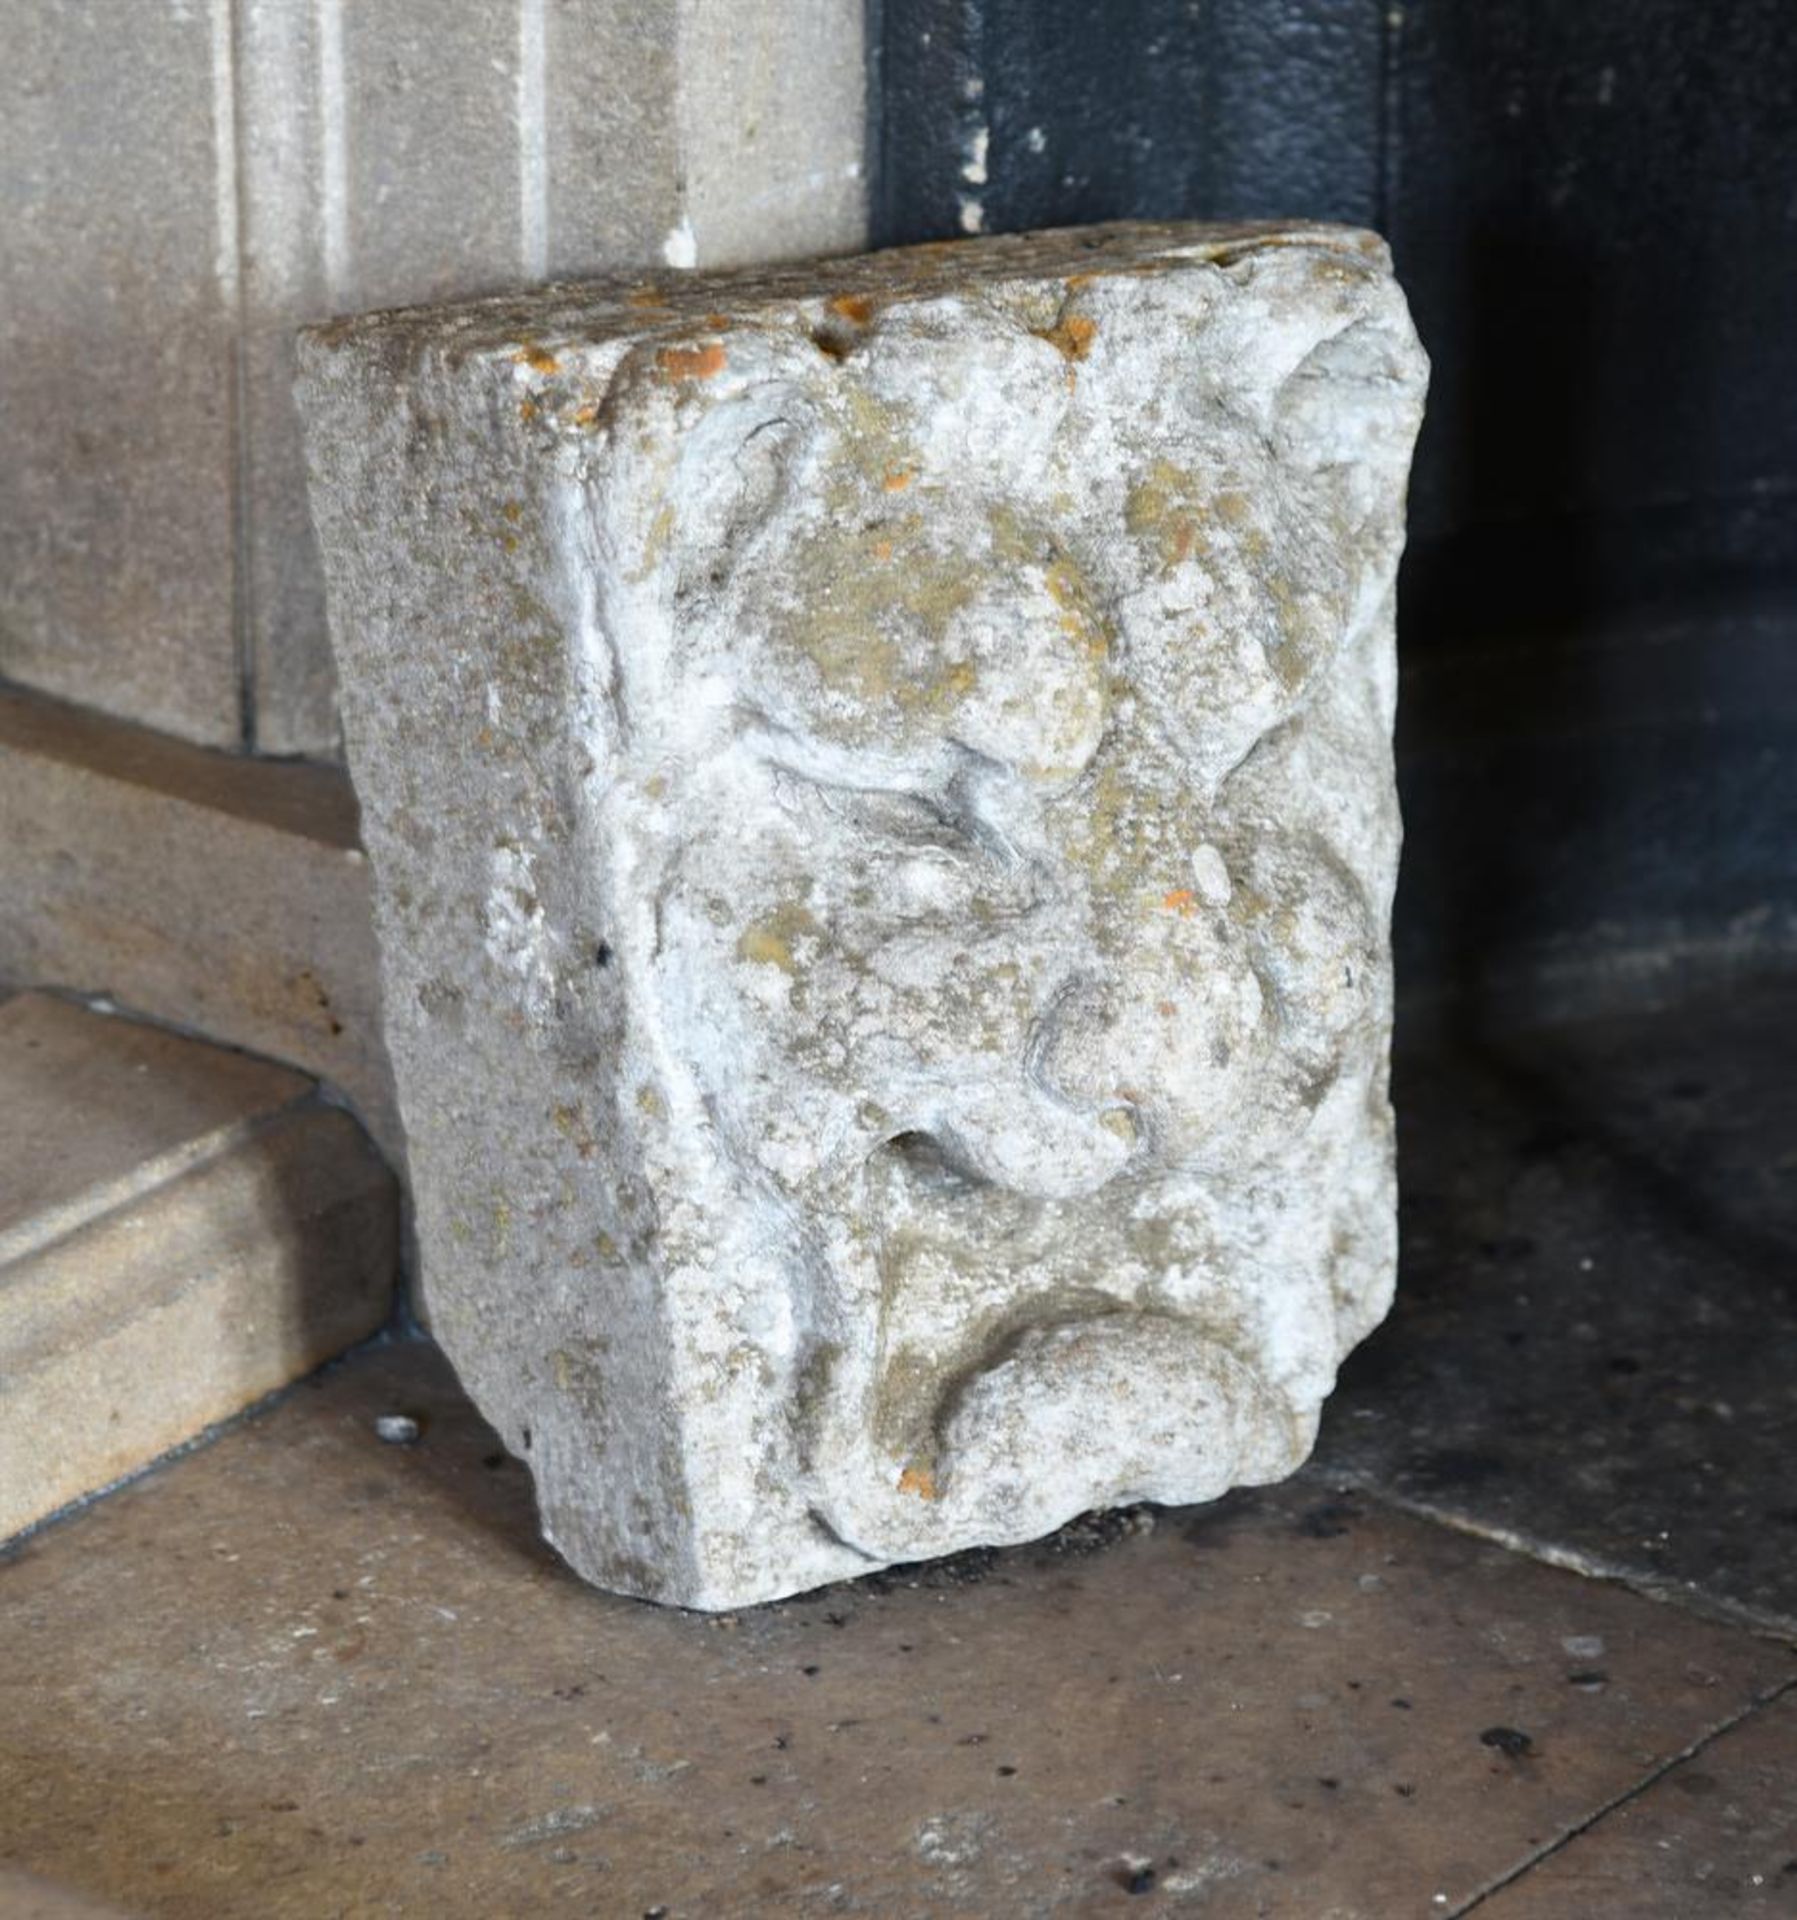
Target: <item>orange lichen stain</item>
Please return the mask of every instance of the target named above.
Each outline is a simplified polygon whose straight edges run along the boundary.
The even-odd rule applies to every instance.
[[[866,326],[871,322],[874,312],[874,304],[870,296],[845,294],[833,297],[827,303],[829,311],[857,326]]]
[[[588,402],[577,407],[570,418],[572,423],[577,429],[590,430],[598,423],[600,409],[596,403]]]
[[[1252,504],[1247,495],[1239,490],[1230,489],[1218,492],[1214,498],[1213,505],[1218,517],[1233,527],[1243,525],[1251,516]]]
[[[1077,571],[1069,560],[1062,558],[1053,562],[1045,571],[1045,584],[1059,611],[1058,624],[1065,635],[1095,655],[1102,656],[1108,652],[1108,640],[1102,626],[1090,620]]]
[[[1098,332],[1098,324],[1087,315],[1068,315],[1051,328],[1039,330],[1037,336],[1052,345],[1070,362],[1083,361],[1088,355]]]
[[[528,342],[521,345],[513,357],[516,363],[527,365],[533,370],[544,375],[554,374],[559,368],[559,361],[552,352],[538,344]]]
[[[888,492],[902,492],[911,485],[915,475],[913,470],[905,468],[894,468],[887,471],[883,480],[883,489]]]
[[[667,298],[657,286],[646,283],[631,290],[626,297],[627,304],[636,308],[663,308],[669,305]]]
[[[582,1160],[591,1159],[596,1151],[596,1143],[580,1109],[571,1105],[558,1105],[552,1111],[552,1120],[558,1132],[571,1143]]]
[[[1176,1004],[1170,1001],[1164,1000],[1157,1003],[1157,1010],[1162,1017],[1171,1018],[1175,1016],[1177,1011]]]
[[[1183,917],[1192,917],[1196,912],[1196,901],[1194,891],[1186,888],[1177,888],[1164,893],[1161,904],[1164,910],[1179,913]]]
[[[705,317],[704,323],[707,328],[714,331],[726,331],[734,324],[730,316],[720,312],[713,312]]]
[[[666,548],[675,526],[676,516],[673,504],[665,501],[654,516],[643,551],[640,571],[632,576],[633,582],[646,579],[658,563]]]
[[[535,402],[527,398],[520,402],[519,411],[520,420],[527,424],[535,420],[539,414],[539,409]]]
[[[722,372],[727,364],[727,356],[723,344],[713,341],[701,347],[665,347],[657,354],[657,363],[663,377],[670,381],[682,381],[710,379]]]
[[[933,1469],[909,1464],[902,1472],[897,1483],[897,1490],[902,1493],[913,1494],[925,1500],[934,1501],[941,1498]]]
[[[873,541],[871,550],[875,559],[883,563],[890,562],[893,557],[894,549],[893,541],[883,538]]]
[[[740,958],[754,964],[771,965],[790,975],[796,974],[797,967],[790,941],[778,931],[766,926],[758,926],[744,930],[737,943],[737,953]]]

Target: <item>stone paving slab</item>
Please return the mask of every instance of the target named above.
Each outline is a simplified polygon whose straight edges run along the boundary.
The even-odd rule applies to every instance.
[[[103,1907],[80,1896],[27,1875],[15,1874],[0,1867],[0,1920],[126,1920],[120,1910],[109,1905]]]
[[[140,1023],[106,1018],[73,1003],[38,993],[7,999],[0,1025],[0,1265],[18,1259],[104,1212],[226,1150],[256,1120],[308,1099],[314,1088],[302,1075],[246,1055],[209,1047]]]
[[[1570,1915],[1616,1916],[1616,1920],[1702,1920],[1725,1914],[1732,1920],[1767,1920],[1797,1912],[1797,1697],[1787,1695],[1747,1718],[1573,1841],[1524,1879],[1494,1896],[1480,1911],[1481,1920],[1561,1920]]]
[[[526,1480],[471,1412],[430,1347],[376,1349],[299,1388],[275,1409],[31,1541],[0,1569],[0,1858],[149,1915],[492,1914],[1073,1914],[1158,1911],[1372,1920],[1453,1913],[1793,1676],[1793,1650],[1333,1491],[1316,1477],[1207,1508],[1085,1522],[1038,1546],[974,1554],[715,1619],[649,1607],[583,1588],[537,1540]],[[395,1411],[419,1422],[415,1445],[382,1444],[373,1423]]]
[[[1797,1286],[1797,985],[1770,979],[1663,1012],[1597,1021],[1507,1041],[1400,1052],[1393,1091],[1399,1115],[1402,1269],[1393,1316],[1348,1364],[1324,1417],[1318,1460],[1404,1503],[1688,1601],[1788,1628],[1797,1626]]]

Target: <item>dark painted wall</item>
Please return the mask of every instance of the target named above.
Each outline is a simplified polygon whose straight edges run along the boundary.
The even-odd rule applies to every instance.
[[[1415,529],[1423,551],[1503,589],[1495,605],[1502,614],[1536,612],[1528,584],[1505,579],[1504,531],[1522,522],[1548,591],[1599,608],[1720,577],[1783,572],[1797,552],[1797,16],[1788,0],[1574,0],[1526,5],[1412,6],[1393,36],[1382,215],[1425,334],[1438,345],[1433,417],[1418,476]]]
[[[1384,42],[1381,8],[1354,0],[1087,0],[885,0],[878,12],[884,116],[877,219],[887,243],[946,236],[960,227],[964,158],[976,130],[990,127],[990,182],[979,192],[991,231],[1122,217],[1222,217],[1282,212],[1374,222],[1380,203]]]
[[[1788,0],[962,0],[876,0],[875,230],[882,243],[1129,216],[1320,216],[1374,224],[1387,234],[1436,371],[1413,491],[1401,630],[1407,673],[1403,740],[1411,851],[1399,947],[1412,986],[1467,980],[1586,955],[1781,944],[1797,918],[1797,2]]]
[[[883,0],[876,226],[881,244],[955,234],[973,204],[991,232],[1136,215],[1214,217],[1298,214],[1368,223],[1386,232],[1436,366],[1432,411],[1419,463],[1412,532],[1429,555],[1457,539],[1482,561],[1523,533],[1534,551],[1574,570],[1544,585],[1561,611],[1568,584],[1606,604],[1685,584],[1713,566],[1781,575],[1797,558],[1797,7],[1789,0],[1418,0],[1388,7],[1355,0]],[[1464,596],[1463,613],[1490,621],[1489,581]],[[982,133],[986,181],[964,177]],[[1509,583],[1504,600],[1529,608],[1527,585]]]

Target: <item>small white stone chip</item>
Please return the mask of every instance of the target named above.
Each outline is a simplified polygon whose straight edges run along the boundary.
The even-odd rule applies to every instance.
[[[1199,896],[1207,905],[1220,908],[1228,905],[1233,893],[1227,866],[1222,855],[1214,845],[1202,844],[1193,851],[1191,859],[1195,887]]]

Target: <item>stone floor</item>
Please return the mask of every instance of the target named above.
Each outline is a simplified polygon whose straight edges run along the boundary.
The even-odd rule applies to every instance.
[[[1072,1915],[1139,1912],[1372,1920],[1470,1913],[1484,1920],[1684,1920],[1797,1913],[1797,1200],[1797,991],[1775,987],[1495,1046],[1443,1045],[1402,1063],[1407,1267],[1400,1309],[1347,1370],[1315,1463],[1288,1486],[1199,1509],[1107,1516],[1033,1548],[973,1555],[719,1620],[662,1612],[581,1589],[535,1540],[528,1489],[423,1343],[373,1346],[203,1446],[16,1546],[0,1564],[0,1863],[137,1915],[224,1916]],[[0,1875],[0,1914],[74,1911],[12,1886]],[[419,1421],[414,1445],[383,1444],[374,1421],[397,1410]]]

